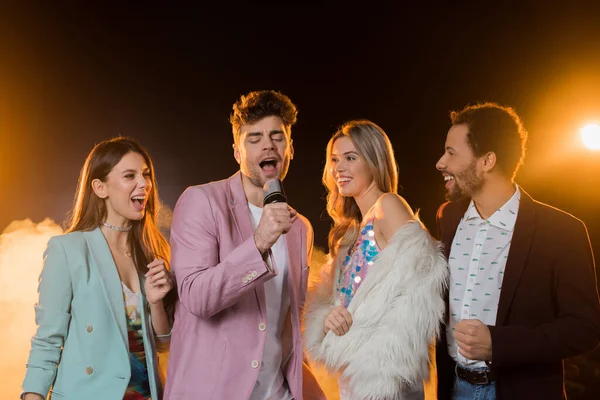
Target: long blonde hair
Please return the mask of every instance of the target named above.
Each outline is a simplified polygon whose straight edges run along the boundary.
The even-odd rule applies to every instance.
[[[149,169],[152,185],[146,202],[144,217],[138,221],[131,221],[133,226],[128,235],[128,242],[131,248],[133,261],[141,276],[148,271],[147,264],[155,258],[164,260],[168,269],[170,257],[170,246],[156,224],[160,205],[152,160],[146,150],[132,138],[118,137],[97,144],[89,154],[81,170],[72,212],[68,224],[67,233],[77,231],[90,231],[97,228],[105,221],[107,214],[105,202],[92,191],[92,180],[98,179],[104,182],[110,172],[121,160],[127,154],[132,152],[140,154],[144,159]],[[176,294],[169,293],[165,299],[165,306],[173,306]]]
[[[392,146],[386,133],[376,124],[367,120],[353,120],[342,125],[329,141],[326,152],[326,164],[323,174],[322,181],[327,189],[327,212],[333,220],[333,225],[329,233],[328,241],[330,256],[334,260],[340,247],[352,245],[357,239],[362,218],[360,211],[353,197],[345,197],[340,194],[331,170],[331,157],[335,141],[342,137],[347,137],[352,141],[360,156],[364,158],[368,165],[378,189],[385,193],[389,192],[397,193],[398,181],[398,168],[396,163]]]

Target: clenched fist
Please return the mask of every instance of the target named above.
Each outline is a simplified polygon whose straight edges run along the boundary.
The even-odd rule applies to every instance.
[[[293,219],[297,213],[294,209],[288,206],[287,203],[272,203],[264,206],[262,215],[254,234],[254,238],[257,249],[263,254],[272,247],[282,234],[286,233],[292,228]]]
[[[459,349],[459,353],[468,359],[473,360],[489,361],[492,360],[492,347],[491,334],[488,326],[484,324],[479,320],[473,319],[465,319],[456,324],[454,332],[454,337]]]
[[[342,336],[348,332],[353,323],[351,314],[343,307],[338,306],[332,309],[326,318],[324,324],[324,332],[326,333],[330,330],[334,332],[338,336]]]
[[[174,284],[171,274],[167,269],[163,260],[155,259],[147,266],[148,270],[145,276],[146,278],[144,283],[147,301],[151,304],[156,304],[162,301],[166,294],[170,291]]]

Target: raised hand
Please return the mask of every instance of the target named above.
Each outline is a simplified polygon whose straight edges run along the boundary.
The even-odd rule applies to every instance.
[[[290,207],[285,203],[272,203],[264,206],[262,216],[258,224],[254,234],[254,239],[258,250],[263,254],[274,245],[281,235],[287,233],[292,227],[293,220],[297,213],[294,209]]]
[[[159,259],[154,259],[148,266],[148,271],[145,276],[146,277],[144,285],[147,301],[153,305],[160,303],[173,286],[173,280],[171,274],[167,269],[164,261]]]

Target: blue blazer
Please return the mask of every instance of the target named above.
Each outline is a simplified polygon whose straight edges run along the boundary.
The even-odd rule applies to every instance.
[[[85,232],[75,232],[51,238],[44,254],[44,264],[38,288],[39,300],[35,307],[37,331],[33,338],[22,393],[31,392],[47,396],[52,385],[51,399],[122,400],[131,376],[128,335],[124,300],[121,282],[110,250],[100,228]],[[159,374],[156,343],[169,340],[161,337],[160,341],[155,340],[147,302],[143,294],[143,277],[140,281],[140,292],[143,305],[142,321],[144,342],[152,399],[161,400],[162,390]],[[169,344],[163,344],[160,352]]]

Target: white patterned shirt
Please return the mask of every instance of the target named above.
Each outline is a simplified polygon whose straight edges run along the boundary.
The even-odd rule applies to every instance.
[[[485,361],[467,359],[459,353],[453,334],[455,325],[463,319],[477,319],[487,325],[495,326],[503,277],[518,212],[521,193],[517,185],[514,195],[487,220],[482,219],[472,200],[459,224],[452,245],[449,258],[450,276],[449,305],[450,319],[447,327],[448,349],[449,355],[460,365],[471,368],[486,367]]]

